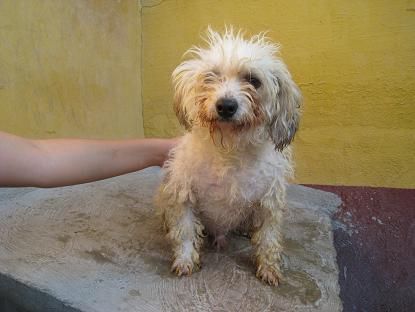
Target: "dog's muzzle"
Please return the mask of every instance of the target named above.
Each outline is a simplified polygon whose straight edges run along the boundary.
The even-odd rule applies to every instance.
[[[238,104],[236,100],[231,98],[221,98],[217,101],[216,106],[216,110],[218,114],[222,119],[227,120],[231,119],[235,114],[238,108]]]

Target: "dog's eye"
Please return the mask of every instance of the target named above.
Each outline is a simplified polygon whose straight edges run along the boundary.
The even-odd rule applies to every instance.
[[[251,75],[247,77],[247,81],[256,89],[260,88],[262,84],[260,80],[256,77]]]
[[[212,72],[214,75],[219,77],[220,75],[220,71],[217,69],[213,69]]]
[[[210,71],[212,72],[207,72],[204,77],[204,82],[208,84],[211,83],[212,83],[216,81],[218,77],[218,74],[214,71]]]

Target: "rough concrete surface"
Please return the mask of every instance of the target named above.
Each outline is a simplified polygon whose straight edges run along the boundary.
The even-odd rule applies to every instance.
[[[273,288],[263,284],[255,278],[249,241],[245,237],[233,236],[226,252],[218,252],[206,246],[202,257],[203,269],[190,277],[178,278],[170,273],[170,250],[153,211],[153,196],[160,179],[160,170],[152,168],[143,171],[99,182],[69,187],[50,189],[0,189],[0,305],[2,297],[29,311],[86,311],[90,312],[145,311],[340,311],[342,305],[339,298],[338,271],[329,214],[341,203],[336,195],[300,186],[289,187],[288,204],[284,229],[285,242],[284,271],[285,278],[279,288]]]

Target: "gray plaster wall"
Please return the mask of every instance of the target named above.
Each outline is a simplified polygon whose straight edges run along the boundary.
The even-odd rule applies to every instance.
[[[275,288],[265,285],[256,279],[251,257],[252,251],[248,238],[232,235],[227,251],[218,252],[206,245],[202,257],[202,270],[189,277],[178,278],[170,273],[170,249],[153,210],[153,197],[160,180],[160,169],[150,168],[140,172],[98,182],[75,186],[51,189],[0,189],[0,303],[11,306],[12,301],[28,311],[86,311],[90,312],[145,311],[341,311],[341,302],[339,298],[338,271],[332,233],[330,215],[340,204],[339,198],[333,194],[299,186],[290,186],[288,194],[288,208],[285,214],[284,237],[285,248],[282,286]]]

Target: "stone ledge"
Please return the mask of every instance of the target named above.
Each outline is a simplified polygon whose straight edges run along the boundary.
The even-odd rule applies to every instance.
[[[0,299],[5,297],[29,311],[79,312],[154,311],[210,311],[215,310],[240,311],[341,311],[335,250],[333,244],[330,214],[341,202],[336,195],[300,186],[290,186],[288,194],[289,207],[284,227],[285,244],[284,269],[285,280],[279,288],[273,288],[262,284],[255,278],[249,241],[242,237],[232,236],[227,252],[217,252],[206,247],[202,256],[203,269],[188,278],[177,278],[170,273],[170,252],[159,225],[153,214],[152,202],[154,191],[159,182],[160,171],[154,167],[140,172],[89,184],[53,189],[0,189]]]

